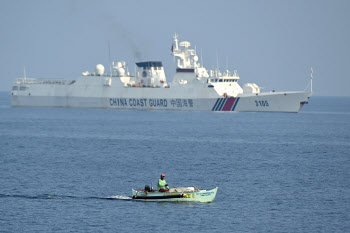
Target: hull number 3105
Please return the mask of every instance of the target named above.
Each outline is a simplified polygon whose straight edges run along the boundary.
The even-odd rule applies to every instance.
[[[268,107],[269,105],[268,101],[266,100],[263,100],[259,101],[255,101],[255,103],[257,107],[261,106],[264,107]]]

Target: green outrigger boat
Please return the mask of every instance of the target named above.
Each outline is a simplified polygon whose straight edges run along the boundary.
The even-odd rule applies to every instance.
[[[162,201],[181,202],[211,202],[215,199],[218,187],[209,190],[205,189],[198,189],[194,187],[182,187],[178,188],[172,188],[167,192],[160,192],[152,190],[140,189],[136,190],[132,188],[132,199],[136,200],[149,201],[155,201],[159,202]]]

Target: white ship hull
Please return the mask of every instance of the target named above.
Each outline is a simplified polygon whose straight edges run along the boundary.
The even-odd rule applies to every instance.
[[[172,83],[167,84],[164,69],[161,62],[155,61],[138,62],[134,76],[127,71],[125,62],[121,61],[112,64],[113,71],[108,75],[104,75],[104,66],[100,64],[96,66],[96,72],[92,73],[87,71],[73,81],[46,79],[30,79],[24,78],[15,80],[12,89],[11,96],[12,106],[17,107],[55,107],[78,108],[101,108],[124,109],[151,110],[196,111],[224,111],[231,112],[235,111],[266,112],[298,112],[311,95],[313,91],[295,92],[260,92],[260,88],[255,83],[246,83],[243,88],[238,84],[240,78],[236,70],[232,73],[227,70],[223,73],[218,70],[207,70],[197,62],[198,57],[193,49],[189,49],[190,44],[187,40],[178,44],[177,34],[174,38],[175,48],[171,50],[177,61],[176,71]]]
[[[21,91],[20,90],[12,91],[11,99],[13,107],[54,107],[77,108],[100,108],[123,109],[150,110],[196,111],[219,111],[260,112],[298,112],[302,106],[312,94],[311,92],[269,92],[249,95],[245,94],[239,95],[235,97],[226,97],[220,96],[211,88],[206,88],[201,89],[200,93],[192,91],[186,87],[154,88],[128,88],[118,85],[118,80],[112,80],[117,84],[113,87],[113,83],[109,86],[105,86],[98,80],[85,80],[87,77],[80,77],[75,83],[68,85],[33,84],[29,83],[20,85],[17,89],[26,89]],[[87,82],[96,84],[91,86],[83,85]]]

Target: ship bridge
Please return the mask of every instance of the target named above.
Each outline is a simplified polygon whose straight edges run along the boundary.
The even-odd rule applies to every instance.
[[[139,62],[135,64],[140,68],[142,67],[144,69],[148,69],[152,68],[152,67],[156,69],[156,70],[161,68],[163,67],[162,62],[158,61],[149,61],[145,62]]]
[[[159,87],[163,85],[164,86],[166,82],[165,72],[161,61],[147,61],[145,62],[140,62],[136,63],[137,67],[137,71],[134,80],[132,80],[135,84],[135,85],[143,87]]]

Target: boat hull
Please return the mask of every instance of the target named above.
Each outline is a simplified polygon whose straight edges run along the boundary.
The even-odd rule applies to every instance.
[[[136,190],[132,189],[132,198],[135,200],[150,201],[165,202],[163,201],[170,202],[211,202],[215,199],[218,188],[217,186],[216,188],[209,190],[201,190],[203,189],[184,192],[147,192],[143,190]]]
[[[154,94],[141,96],[137,93],[129,95],[106,95],[90,97],[84,96],[62,95],[44,95],[33,93],[12,92],[11,99],[12,106],[17,107],[53,107],[76,108],[102,108],[119,109],[142,110],[160,110],[183,111],[199,111],[254,112],[298,112],[307,101],[312,94],[311,92],[276,92],[262,93],[251,95],[240,95],[236,97],[221,97],[197,98],[193,96],[185,97],[180,96],[171,98],[166,98],[166,93],[163,95]]]
[[[197,62],[198,58],[195,50],[189,48],[190,44],[187,40],[179,43],[176,33],[173,38],[175,47],[172,53],[176,61],[176,70],[172,82],[167,82],[163,64],[159,61],[136,62],[135,74],[130,74],[124,61],[112,62],[109,75],[104,73],[104,67],[101,63],[96,66],[95,72],[84,72],[74,80],[52,79],[37,79],[24,77],[15,80],[12,87],[11,97],[12,107],[54,107],[77,108],[99,108],[149,110],[194,111],[241,112],[298,112],[312,94],[312,78],[310,91],[294,92],[260,92],[260,88],[254,83],[247,83],[242,87],[237,83],[240,79],[236,70],[232,73],[227,69],[223,74],[218,70],[208,70]]]

